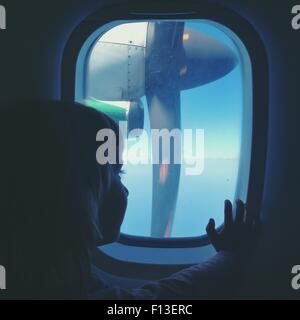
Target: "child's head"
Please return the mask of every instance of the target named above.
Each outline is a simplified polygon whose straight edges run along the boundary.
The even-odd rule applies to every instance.
[[[122,184],[119,176],[121,168],[118,164],[99,165],[96,160],[96,152],[100,142],[96,142],[97,131],[107,127],[113,130],[119,140],[117,125],[106,116],[96,111],[77,104],[53,102],[34,102],[12,106],[1,111],[2,151],[4,157],[1,167],[2,182],[0,190],[4,200],[1,204],[0,213],[1,220],[0,229],[0,264],[7,266],[8,286],[12,293],[22,296],[55,297],[74,296],[74,298],[81,297],[86,293],[86,286],[89,274],[90,260],[90,253],[96,245],[114,241],[118,238],[127,204],[127,190]]]

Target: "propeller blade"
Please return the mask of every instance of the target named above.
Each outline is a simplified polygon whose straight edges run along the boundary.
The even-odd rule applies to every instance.
[[[151,235],[154,237],[170,237],[172,229],[176,206],[180,179],[180,173],[181,165],[174,163],[175,150],[173,141],[171,139],[170,148],[170,162],[165,164],[161,162],[158,164],[153,164],[152,216],[151,229]],[[153,129],[169,129],[170,131],[173,129],[180,128],[180,94],[179,90],[171,92],[162,89],[154,95],[149,95],[148,99],[151,127]],[[160,145],[160,155],[161,153],[161,143]]]
[[[181,128],[180,94],[179,82],[181,61],[184,61],[183,35],[184,29],[184,22],[150,22],[148,26],[146,61],[146,94],[149,111],[151,129],[168,129],[169,131]],[[170,143],[170,163],[153,164],[152,214],[151,233],[152,237],[168,237],[171,235],[177,200],[179,185],[181,164],[174,164],[174,144]]]

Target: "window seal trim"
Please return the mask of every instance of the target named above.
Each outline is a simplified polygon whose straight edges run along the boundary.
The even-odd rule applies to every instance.
[[[209,238],[205,235],[194,237],[190,237],[158,238],[142,236],[137,236],[121,233],[118,242],[125,245],[130,246],[140,247],[173,248],[189,248],[205,246],[210,244]]]

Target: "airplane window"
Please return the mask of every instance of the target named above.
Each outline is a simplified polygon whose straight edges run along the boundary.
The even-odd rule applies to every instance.
[[[206,224],[212,216],[220,226],[223,220],[223,208],[225,199],[235,200],[238,194],[240,198],[246,197],[246,190],[240,195],[238,190],[240,186],[239,179],[242,174],[246,185],[248,180],[248,167],[240,163],[246,153],[250,156],[251,116],[246,100],[251,91],[250,84],[245,78],[247,68],[243,54],[237,40],[223,28],[209,21],[201,20],[173,21],[164,20],[158,21],[129,22],[118,24],[103,32],[99,31],[97,38],[86,53],[80,93],[76,100],[104,112],[121,124],[126,141],[123,157],[125,174],[122,178],[130,192],[127,212],[121,232],[128,235],[164,238],[196,237],[204,234]]]

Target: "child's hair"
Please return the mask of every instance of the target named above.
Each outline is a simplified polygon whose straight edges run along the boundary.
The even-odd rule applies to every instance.
[[[86,296],[90,270],[90,254],[101,234],[98,222],[100,213],[99,206],[111,182],[113,168],[109,164],[100,166],[96,160],[97,144],[96,139],[97,131],[103,128],[109,128],[117,131],[116,124],[106,116],[92,109],[73,103],[39,101],[39,102],[17,103],[1,108],[1,161],[0,172],[1,176],[0,189],[1,198],[0,209],[0,265],[5,266],[7,275],[7,293],[10,298],[65,298],[82,299]]]

